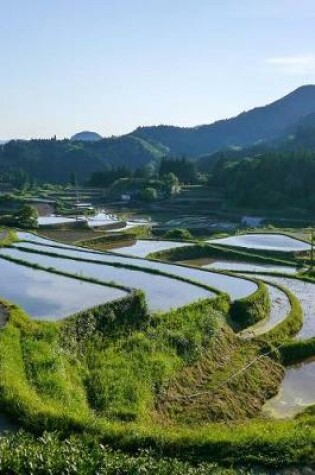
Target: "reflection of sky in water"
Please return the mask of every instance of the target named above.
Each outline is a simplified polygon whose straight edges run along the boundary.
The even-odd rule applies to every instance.
[[[315,404],[315,361],[310,361],[286,369],[286,373],[279,392],[276,396],[265,403],[263,410],[267,415],[280,418],[291,417],[303,411],[307,405]]]
[[[287,252],[293,252],[310,250],[310,245],[296,239],[287,236],[274,234],[244,234],[221,239],[217,239],[206,241],[212,244],[216,244],[255,249],[269,250],[273,250]]]
[[[182,306],[202,298],[208,298],[214,296],[211,292],[194,285],[174,279],[158,275],[150,274],[137,270],[132,270],[124,268],[118,268],[86,262],[77,261],[60,258],[51,257],[44,255],[25,253],[16,249],[2,249],[0,254],[4,254],[31,262],[39,264],[46,267],[51,267],[71,273],[88,277],[96,278],[102,281],[112,281],[134,288],[141,289],[145,292],[149,306],[153,310],[168,310],[171,308]]]
[[[43,247],[36,244],[26,243],[20,243],[25,247],[45,252],[56,253],[60,255],[66,255],[83,259],[97,260],[103,262],[114,262],[124,264],[131,264],[139,267],[153,269],[187,278],[222,291],[228,293],[232,299],[238,299],[249,295],[257,289],[257,285],[255,283],[236,277],[227,276],[191,267],[185,267],[172,264],[164,263],[127,256],[118,256],[113,253],[98,253],[69,249],[53,249],[47,246]],[[43,263],[47,256],[41,256],[41,259],[35,261],[34,255],[26,254],[22,257],[35,262]],[[141,280],[139,288],[143,288],[146,284],[142,274]],[[76,264],[72,264],[77,268],[81,268],[83,264],[76,261]],[[115,279],[109,275],[106,279]],[[95,273],[100,271],[95,268]],[[62,266],[67,265],[63,261]]]
[[[222,270],[240,271],[259,272],[275,272],[282,273],[293,274],[297,271],[294,267],[282,266],[278,266],[262,264],[241,262],[229,261],[216,261],[209,264],[203,266],[204,268]]]
[[[123,254],[140,257],[146,257],[148,254],[174,248],[192,246],[188,243],[181,243],[169,241],[157,241],[143,240],[139,240],[130,246],[123,247],[117,248],[112,252],[117,252]]]
[[[101,304],[113,299],[119,298],[125,295],[124,291],[103,286],[92,284],[69,278],[52,274],[18,265],[1,259],[0,262],[1,278],[0,285],[0,296],[5,299],[17,304],[24,308],[26,312],[36,318],[54,319],[63,318],[86,308]]]

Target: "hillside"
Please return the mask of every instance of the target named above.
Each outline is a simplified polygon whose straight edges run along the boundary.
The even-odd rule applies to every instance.
[[[155,147],[143,140],[130,135],[121,137],[104,139],[92,142],[74,142],[67,140],[54,140],[11,141],[3,146],[0,151],[0,181],[16,181],[23,180],[25,176],[31,176],[40,181],[63,183],[69,181],[71,175],[75,172],[79,180],[85,182],[92,173],[110,166],[114,167],[124,165],[132,169],[143,166],[161,157],[164,153],[162,148]]]
[[[290,152],[302,150],[311,152],[315,151],[315,113],[311,113],[303,117],[286,129],[277,137],[249,147],[234,149],[229,149],[227,148],[209,155],[202,156],[198,161],[198,169],[203,172],[211,172],[218,161],[222,159],[237,160],[250,157],[251,158],[258,158],[261,156],[275,152]]]
[[[191,128],[184,128],[164,125],[149,127],[141,127],[135,130],[133,134],[144,139],[163,144],[173,154],[185,154],[192,157],[196,157],[214,152],[229,147],[240,147],[249,146],[261,141],[267,141],[280,135],[288,128],[307,115],[315,112],[315,85],[307,85],[299,88],[282,98],[272,103],[262,107],[258,107],[230,119],[218,121],[212,124],[199,126]]]

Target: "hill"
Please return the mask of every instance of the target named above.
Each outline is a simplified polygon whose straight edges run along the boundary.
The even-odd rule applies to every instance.
[[[284,133],[287,129],[308,115],[315,112],[315,85],[307,85],[299,88],[282,98],[272,103],[262,107],[258,107],[230,119],[218,121],[212,124],[199,126],[191,128],[184,128],[164,125],[149,127],[140,127],[133,132],[134,135],[143,139],[162,144],[168,149],[171,154],[185,154],[191,157],[195,157],[216,152],[216,151],[230,147],[244,147],[254,145],[255,143],[269,141]]]
[[[155,147],[144,140],[129,135],[120,137],[104,139],[92,142],[75,142],[67,140],[47,140],[11,141],[3,146],[0,150],[0,181],[9,181],[17,183],[29,176],[39,181],[62,183],[69,182],[70,176],[75,172],[77,177],[81,182],[85,182],[93,172],[110,167],[127,166],[132,170],[158,160],[164,153],[162,148]]]
[[[78,133],[77,133],[70,138],[71,141],[91,141],[91,142],[95,141],[102,140],[103,137],[97,133],[88,131],[83,131]]]

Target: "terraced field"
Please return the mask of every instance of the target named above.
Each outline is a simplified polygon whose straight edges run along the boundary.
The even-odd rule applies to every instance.
[[[31,320],[18,308],[2,300],[2,307],[8,316],[7,323],[0,335],[0,401],[22,426],[38,431],[54,428],[66,433],[84,431],[117,448],[146,447],[168,454],[184,453],[201,459],[228,463],[267,463],[275,466],[279,459],[299,464],[304,453],[309,457],[315,442],[315,435],[311,429],[304,430],[313,424],[315,399],[314,364],[309,358],[315,355],[314,281],[295,275],[295,268],[253,256],[253,262],[220,260],[210,263],[210,268],[201,268],[144,258],[145,254],[167,249],[168,242],[143,241],[130,248],[132,255],[116,252],[102,252],[63,244],[26,233],[19,233],[20,241],[0,248],[0,266],[7,279],[0,282],[0,296],[17,304],[37,319],[49,319],[50,323]],[[170,252],[184,254],[184,247],[172,243]],[[291,418],[301,412],[300,419]]]

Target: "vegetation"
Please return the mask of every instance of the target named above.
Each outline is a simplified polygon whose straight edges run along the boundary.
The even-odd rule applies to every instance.
[[[283,374],[283,368],[267,356],[263,355],[259,344],[238,340],[225,324],[229,303],[224,295],[208,301],[204,300],[178,310],[164,314],[148,315],[143,300],[143,295],[139,294],[99,308],[95,311],[83,312],[61,323],[39,323],[32,321],[16,306],[5,303],[9,316],[8,324],[0,335],[0,398],[2,405],[26,427],[37,431],[57,429],[66,434],[75,431],[85,431],[105,442],[132,452],[138,447],[164,447],[165,454],[186,453],[184,447],[194,447],[193,452],[201,460],[206,447],[207,458],[227,461],[231,453],[219,454],[211,441],[213,432],[217,437],[223,426],[190,427],[190,421],[222,420],[249,417],[257,413],[266,398],[275,393]],[[227,429],[224,437],[233,438],[231,430]],[[197,388],[203,397],[192,397]],[[203,404],[210,397],[214,404]],[[248,454],[239,459],[249,461]],[[174,433],[173,426],[175,421],[178,426]],[[247,439],[244,432],[241,444]],[[183,377],[187,373],[191,378]]]
[[[223,158],[217,161],[212,173],[210,183],[222,186],[226,191],[228,199],[233,206],[249,208],[249,202],[251,209],[281,208],[302,208],[315,211],[315,197],[313,185],[315,177],[315,153],[307,151],[285,152],[267,151],[257,157],[236,160]]]
[[[144,166],[151,161],[154,162],[164,155],[164,147],[153,145],[142,139],[130,135],[122,137],[104,139],[94,142],[72,142],[68,140],[49,140],[11,141],[2,146],[0,152],[0,182],[9,182],[15,185],[21,185],[35,179],[40,182],[63,183],[68,183],[74,171],[80,181],[84,181],[94,172],[111,167],[115,167],[127,165],[133,169]]]
[[[0,439],[0,473],[5,475],[22,474],[31,474],[35,475],[44,474],[92,475],[103,473],[107,475],[144,475],[180,475],[184,473],[188,475],[233,475],[239,471],[221,467],[213,463],[191,463],[168,457],[163,457],[147,450],[140,450],[133,455],[124,453],[118,450],[113,450],[109,447],[90,437],[82,437],[72,436],[66,439],[61,438],[55,433],[45,433],[38,438],[24,432],[20,432],[16,435],[9,435]]]
[[[227,260],[249,262],[255,262],[263,264],[269,264],[287,266],[291,266],[296,264],[296,260],[288,253],[267,252],[255,250],[255,251],[237,249],[226,246],[220,246],[208,243],[198,242],[200,243],[187,247],[180,247],[162,251],[151,253],[150,257],[161,260],[176,261],[192,260],[202,258],[225,259]]]
[[[178,179],[180,183],[185,184],[193,184],[198,182],[198,176],[196,162],[188,160],[184,157],[180,159],[163,158],[160,165],[158,172],[159,176],[162,177],[172,172]]]
[[[237,300],[232,304],[231,311],[231,324],[236,331],[239,331],[260,321],[268,317],[270,313],[270,300],[267,287],[260,281],[257,281],[258,287],[256,292],[247,297]]]
[[[25,204],[16,212],[12,215],[8,215],[6,216],[0,217],[0,223],[5,224],[3,225],[17,227],[24,229],[34,229],[38,228],[38,213],[36,209],[32,206]]]
[[[166,239],[183,240],[192,240],[193,238],[192,234],[186,229],[177,228],[173,228],[165,233],[165,237]]]

